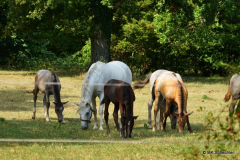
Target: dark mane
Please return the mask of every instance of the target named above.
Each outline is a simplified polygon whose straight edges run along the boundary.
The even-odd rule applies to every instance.
[[[60,84],[52,84],[54,99],[55,99],[55,103],[60,103],[61,102],[60,93],[60,89],[58,89],[62,86]],[[57,83],[57,81],[56,74],[53,72],[51,72],[51,78],[52,76],[51,80],[52,82],[56,82]]]
[[[178,79],[179,86],[180,84],[181,89],[180,89],[182,97],[181,98],[181,104],[182,102],[181,107],[181,113],[183,116],[184,103],[184,97],[183,88],[181,83]]]

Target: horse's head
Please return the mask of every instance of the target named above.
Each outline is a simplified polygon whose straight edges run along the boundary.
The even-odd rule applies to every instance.
[[[131,135],[134,124],[134,120],[137,119],[138,116],[130,116],[130,118],[126,118],[126,116],[122,116],[125,118],[126,132],[126,136],[127,138],[131,138]]]
[[[178,118],[177,118],[179,129],[179,133],[183,133],[185,124],[187,122],[188,118],[188,116],[192,114],[193,112],[188,113],[182,112],[184,113],[179,113],[175,112],[175,114],[176,114]]]
[[[58,118],[58,122],[64,124],[65,124],[64,118],[62,113],[64,109],[63,105],[67,103],[69,101],[65,102],[59,102],[57,103],[53,102],[55,105],[55,113],[57,114]]]
[[[80,115],[81,124],[81,128],[85,130],[88,129],[88,123],[92,123],[91,122],[90,120],[92,116],[92,112],[96,112],[91,108],[91,106],[88,102],[84,102],[82,103],[75,103],[78,107],[79,105],[79,109],[78,111]]]

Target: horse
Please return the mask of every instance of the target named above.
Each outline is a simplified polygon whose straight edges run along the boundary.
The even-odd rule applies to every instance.
[[[81,128],[84,130],[88,129],[88,123],[91,123],[90,118],[91,120],[92,114],[93,112],[94,116],[95,124],[93,128],[94,129],[98,129],[97,115],[96,102],[96,97],[99,97],[101,103],[104,97],[104,86],[110,79],[114,79],[121,80],[130,84],[131,84],[132,80],[132,73],[130,69],[125,63],[118,61],[113,61],[108,63],[98,62],[100,61],[97,62],[92,64],[87,73],[84,79],[81,96],[80,103],[75,103],[78,107],[78,112],[80,115],[81,124]],[[100,126],[99,130],[103,130],[103,105],[100,105],[99,108],[100,122]],[[92,108],[90,104],[90,103],[92,103]]]
[[[131,87],[128,83],[121,81],[113,79],[110,79],[104,86],[104,97],[100,104],[103,105],[105,102],[104,118],[106,123],[107,131],[107,135],[111,136],[110,135],[110,132],[108,122],[108,114],[109,116],[108,108],[111,101],[115,105],[113,115],[116,126],[117,129],[120,134],[120,137],[123,138],[125,137],[125,125],[126,127],[126,138],[131,138],[132,129],[134,125],[134,120],[139,116],[133,116],[133,103],[135,100],[135,96],[133,91]],[[118,111],[120,108],[121,120],[122,128],[120,129],[118,121]]]
[[[155,131],[156,123],[156,116],[159,109],[160,97],[164,98],[166,101],[165,111],[164,116],[164,122],[163,122],[163,116],[162,118],[163,112],[160,107],[160,123],[163,123],[163,131],[166,131],[166,122],[167,118],[170,114],[170,108],[171,104],[177,105],[178,107],[178,112],[173,112],[177,115],[177,119],[179,128],[179,133],[183,133],[184,128],[186,121],[187,123],[189,132],[193,133],[189,122],[189,116],[194,112],[188,113],[187,112],[187,104],[188,92],[183,81],[179,80],[179,78],[177,78],[176,74],[172,72],[164,72],[156,79],[154,87],[152,92],[155,97],[154,117],[153,130],[154,131]]]
[[[36,109],[36,105],[37,95],[40,90],[43,94],[44,92],[43,105],[44,105],[46,121],[49,122],[49,109],[50,105],[49,96],[52,95],[54,96],[55,112],[57,115],[59,124],[60,123],[65,124],[64,118],[62,113],[64,109],[63,105],[67,103],[69,101],[65,102],[61,102],[60,94],[61,86],[59,79],[56,74],[47,70],[42,70],[38,71],[35,77],[35,86],[32,92],[30,93],[33,93],[34,106],[33,110],[33,114],[32,119],[35,119]]]
[[[152,125],[151,114],[152,106],[155,99],[153,98],[155,97],[153,93],[152,92],[154,85],[155,82],[158,77],[159,76],[163,73],[165,72],[169,72],[174,73],[174,72],[166,70],[156,70],[155,72],[151,73],[146,77],[144,81],[139,81],[135,83],[133,88],[135,89],[139,89],[144,87],[146,84],[150,82],[150,91],[151,95],[148,104],[148,117],[149,129],[152,129]],[[177,106],[172,104],[170,108],[170,114],[171,124],[171,128],[174,129],[176,128],[176,123],[177,119],[175,114],[174,113],[177,108]],[[164,111],[165,109],[165,105],[166,101],[165,99],[161,99],[161,106],[160,106]],[[181,76],[177,73],[175,73],[178,79],[182,81],[182,80]],[[159,123],[157,124],[159,130],[161,128],[161,124]],[[157,122],[159,122],[159,116],[156,118],[158,119]]]
[[[240,71],[238,74],[234,74],[230,79],[228,83],[228,90],[224,98],[224,101],[227,102],[229,101],[232,96],[232,98],[231,103],[229,108],[230,126],[231,130],[232,128],[232,118],[234,111],[234,109],[238,100],[240,99]],[[236,113],[239,114],[240,114],[240,103],[238,103],[238,105],[236,109]],[[240,128],[240,119],[238,119],[239,125]]]

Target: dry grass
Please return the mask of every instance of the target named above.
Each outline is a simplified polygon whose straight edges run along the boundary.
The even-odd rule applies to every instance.
[[[147,124],[147,103],[150,96],[149,85],[141,90],[135,90],[136,100],[134,104],[134,115],[139,115],[134,127],[131,140],[152,142],[151,143],[129,144],[120,143],[116,144],[106,143],[95,144],[91,143],[83,143],[79,144],[67,143],[20,143],[0,142],[0,158],[5,159],[76,159],[82,158],[89,159],[157,159],[161,158],[166,159],[182,159],[205,158],[212,159],[219,158],[236,159],[239,155],[239,148],[237,144],[220,143],[208,143],[207,138],[197,139],[201,136],[203,137],[210,132],[203,127],[206,122],[206,116],[210,111],[215,116],[221,113],[220,117],[224,123],[228,113],[228,109],[223,101],[224,96],[227,91],[227,79],[215,77],[216,78],[187,78],[183,77],[189,93],[188,104],[188,111],[195,111],[190,117],[190,122],[194,133],[192,134],[187,132],[187,128],[185,125],[185,133],[182,135],[175,130],[171,130],[169,119],[167,123],[167,132],[164,133],[158,130],[154,133],[149,129],[144,128],[144,124]],[[32,121],[33,95],[26,92],[32,90],[35,72],[27,72],[23,71],[19,72],[0,71],[0,118],[4,118],[6,121],[0,121],[0,138],[47,139],[69,139],[73,138],[79,140],[122,140],[114,127],[112,116],[113,104],[109,108],[111,137],[107,136],[106,131],[93,130],[93,122],[90,126],[90,130],[86,131],[80,129],[79,114],[76,113],[78,107],[72,102],[79,102],[81,94],[81,86],[83,81],[84,75],[72,77],[58,75],[62,84],[61,97],[62,101],[70,101],[65,106],[64,114],[66,125],[59,125],[57,119],[52,102],[54,98],[51,96],[50,118],[51,122],[47,123],[44,116],[44,111],[42,102],[43,94],[38,94],[36,119]],[[225,149],[225,151],[235,151],[234,155],[203,155],[202,151],[206,150],[210,151],[214,151],[220,148]],[[211,129],[219,130],[219,126],[216,122]],[[239,132],[236,138],[239,143]],[[218,142],[217,140],[211,139],[209,141]],[[238,124],[235,129],[239,131]],[[209,148],[204,148],[207,144]],[[220,111],[224,108],[224,112]],[[99,99],[96,103],[99,104]]]

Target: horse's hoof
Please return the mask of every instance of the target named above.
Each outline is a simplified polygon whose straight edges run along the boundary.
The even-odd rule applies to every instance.
[[[99,130],[104,130],[102,126],[100,126]]]
[[[32,119],[35,119],[35,117],[32,117]]]
[[[111,136],[111,134],[108,134],[109,139]]]
[[[98,126],[96,125],[94,125],[93,129],[97,130],[98,128]]]
[[[154,129],[153,127],[152,132],[155,132],[155,128]]]
[[[150,125],[149,124],[148,129],[152,129],[152,126]]]

